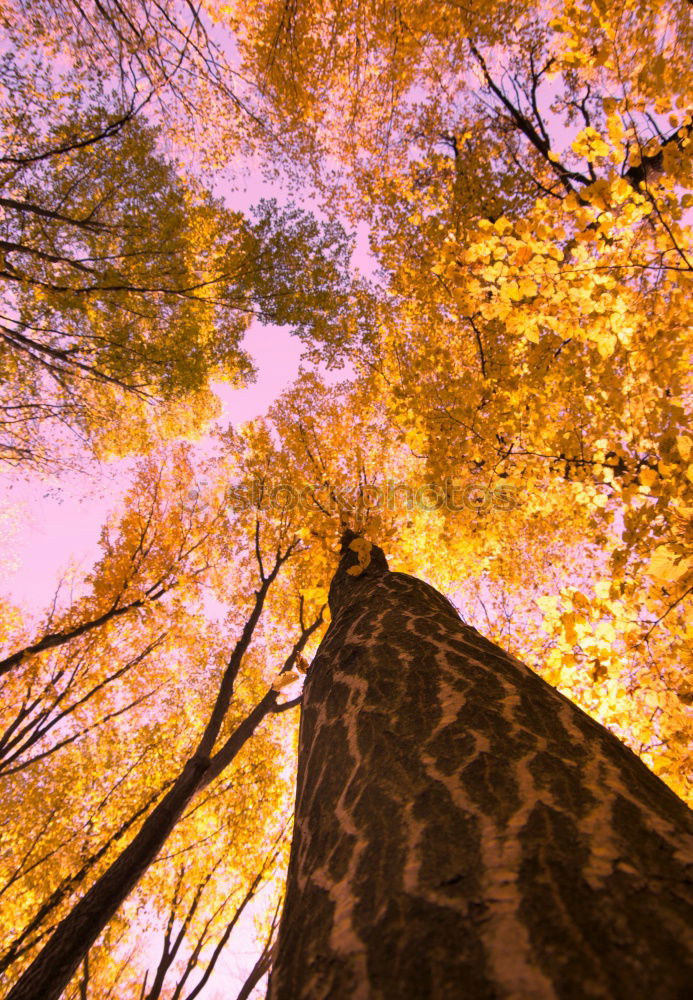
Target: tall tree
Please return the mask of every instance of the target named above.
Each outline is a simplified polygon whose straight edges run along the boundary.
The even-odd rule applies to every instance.
[[[271,113],[285,125],[284,150],[297,174],[310,177],[324,194],[326,206],[366,225],[388,295],[368,339],[348,349],[363,385],[385,402],[388,430],[419,462],[419,477],[433,483],[476,484],[487,497],[505,483],[517,489],[523,508],[513,519],[529,530],[524,539],[487,538],[481,587],[504,596],[520,548],[535,548],[574,512],[571,544],[590,547],[594,567],[568,596],[549,585],[542,595],[553,680],[585,703],[600,701],[602,717],[649,697],[654,729],[630,744],[646,751],[667,744],[677,757],[689,755],[688,611],[693,593],[693,553],[690,514],[693,443],[690,434],[690,383],[693,144],[691,140],[693,5],[638,1],[605,6],[598,0],[558,0],[550,4],[407,2],[400,4],[282,3],[257,0],[256,17],[240,19],[241,48]],[[444,553],[450,561],[467,558],[469,533],[459,531],[460,512],[444,503],[436,516],[445,521]],[[671,778],[678,791],[690,790],[690,761]],[[524,623],[517,631],[524,657],[545,659],[528,645]],[[600,627],[618,646],[616,661],[594,633]],[[671,707],[678,720],[666,735],[656,729]]]
[[[41,950],[8,993],[8,1000],[33,999],[57,1000],[103,930],[152,864],[194,798],[229,767],[266,717],[291,709],[296,702],[277,703],[277,692],[282,685],[273,684],[239,724],[229,727],[229,717],[238,675],[264,608],[267,596],[283,565],[291,556],[298,543],[295,538],[282,549],[277,548],[266,570],[258,553],[259,581],[250,612],[222,673],[202,731],[186,755],[178,772],[128,845],[124,848],[59,924]],[[281,669],[288,673],[313,633],[323,621],[321,615],[312,623],[303,626]]]
[[[314,630],[322,605],[302,600],[290,576],[293,562],[306,557],[287,522],[253,509],[235,512],[221,499],[234,463],[201,462],[192,468],[190,448],[175,447],[160,464],[151,456],[142,463],[123,515],[103,530],[101,559],[68,607],[55,606],[36,642],[8,615],[9,631],[22,634],[9,647],[24,653],[0,680],[3,696],[0,780],[5,807],[0,864],[0,975],[7,992],[39,951],[93,889],[103,904],[105,888],[124,893],[115,913],[91,902],[90,929],[102,921],[102,932],[92,949],[87,938],[68,932],[62,935],[87,963],[77,974],[98,997],[111,989],[138,994],[152,953],[139,951],[132,931],[146,909],[148,936],[178,898],[177,914],[194,901],[196,884],[208,878],[211,858],[221,859],[188,925],[190,937],[178,947],[167,977],[188,970],[184,985],[195,990],[196,971],[213,960],[216,936],[224,948],[232,929],[224,921],[256,874],[279,825],[286,825],[286,783],[291,781],[291,760],[287,767],[286,724],[260,725],[281,706],[271,685],[286,658],[286,624],[296,620],[305,642]],[[205,730],[208,742],[216,731],[211,765],[189,803],[181,777]],[[150,857],[133,884],[112,874],[129,870],[143,847]],[[185,891],[175,893],[181,861],[185,863]],[[230,664],[229,634],[241,636]],[[124,599],[124,614],[112,618],[107,613]],[[243,648],[243,669],[234,679]]]
[[[375,997],[561,998],[591,996],[622,1000],[683,1000],[693,975],[693,822],[689,809],[625,747],[524,665],[462,622],[453,605],[423,581],[390,570],[382,550],[352,532],[345,532],[341,562],[330,586],[331,623],[308,673],[303,696],[295,827],[286,898],[268,996],[272,1000]]]

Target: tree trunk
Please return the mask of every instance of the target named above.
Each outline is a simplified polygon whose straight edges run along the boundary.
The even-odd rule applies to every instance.
[[[383,552],[375,547],[361,575],[346,574],[357,563],[349,535],[330,592],[331,624],[307,676],[303,697],[295,826],[286,898],[267,1000],[426,1000],[543,1000],[549,998],[628,1000],[682,1000],[693,996],[693,826],[691,811],[628,748],[520,662],[463,623],[448,601],[425,582],[389,570]]]
[[[194,756],[189,759],[171,788],[151,812],[134,838],[60,923],[47,942],[7,995],[6,1000],[58,1000],[95,941],[155,859],[194,796],[213,780],[223,768],[218,765],[223,754],[219,750],[212,759]],[[239,725],[224,745],[225,752],[222,762],[226,767],[242,748],[265,717],[273,710],[274,692],[270,691]]]

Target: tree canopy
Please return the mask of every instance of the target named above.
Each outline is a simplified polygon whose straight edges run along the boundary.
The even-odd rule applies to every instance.
[[[18,607],[8,592],[2,608],[0,775],[3,790],[0,962],[8,992],[87,892],[101,883],[159,805],[194,768],[206,732],[205,757],[218,762],[179,809],[168,837],[134,889],[97,932],[64,996],[211,998],[236,925],[258,924],[256,980],[266,972],[289,827],[300,679],[329,619],[327,591],[345,526],[380,544],[397,568],[425,578],[455,601],[463,615],[613,731],[685,800],[692,801],[693,434],[690,429],[693,265],[693,5],[662,0],[554,0],[549,4],[408,0],[404,3],[144,0],[84,3],[7,0],[0,8],[6,43],[0,56],[0,281],[0,458],[6,478],[61,470],[68,456],[89,461],[131,456],[130,484],[120,509],[102,531],[99,558],[86,578],[60,588],[50,609]],[[302,371],[260,418],[229,428],[220,423],[216,381],[242,388],[255,376],[243,338],[252,322],[289,327],[305,347]],[[248,175],[277,192],[248,209],[237,194]]]

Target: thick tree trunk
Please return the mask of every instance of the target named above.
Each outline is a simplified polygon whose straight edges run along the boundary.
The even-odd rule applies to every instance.
[[[295,829],[285,903],[268,1000],[426,1000],[520,1000],[607,998],[611,1000],[682,1000],[693,996],[693,827],[691,812],[628,748],[518,661],[462,622],[453,607],[430,586],[405,574],[389,572],[383,553],[374,547],[370,564],[358,577],[346,574],[357,556],[346,550],[329,593],[333,620],[306,678],[301,726]]]

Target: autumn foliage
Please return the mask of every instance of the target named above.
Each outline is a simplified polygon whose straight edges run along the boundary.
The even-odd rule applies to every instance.
[[[133,0],[96,2],[3,0],[0,17],[6,41],[0,56],[0,282],[0,457],[8,482],[124,458],[129,483],[119,510],[103,528],[99,557],[88,577],[62,584],[48,609],[17,607],[8,591],[2,609],[0,741],[0,970],[8,997],[29,967],[86,893],[102,880],[168,793],[199,764],[196,783],[138,880],[84,948],[64,996],[191,1000],[219,987],[219,958],[256,934],[258,962],[244,996],[267,971],[291,820],[293,761],[301,678],[328,620],[327,591],[345,526],[382,546],[396,568],[425,578],[453,600],[464,616],[623,739],[680,797],[692,801],[693,434],[690,429],[693,308],[693,5],[665,0],[554,0],[547,4],[407,0],[403,3]],[[255,376],[242,336],[253,322],[288,327],[305,345],[304,368],[263,416],[240,426],[223,427],[215,383],[244,386]],[[250,170],[277,194],[241,211],[234,199]],[[231,755],[221,753],[261,704],[262,713]]]

